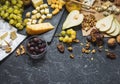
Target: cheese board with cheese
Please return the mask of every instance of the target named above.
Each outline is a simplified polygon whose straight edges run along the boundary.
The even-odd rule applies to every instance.
[[[39,35],[43,36],[44,39],[49,43],[52,41],[52,39],[57,29],[59,23],[60,22],[62,17],[64,17],[63,13],[64,13],[65,9],[64,7],[59,11],[60,12],[54,15],[54,13],[51,18],[48,18],[41,22],[46,23],[46,22],[49,22],[53,26],[55,27],[53,29],[50,29],[51,30],[44,33],[44,32]],[[24,20],[26,18],[26,15],[29,12],[33,11],[36,8],[31,5],[25,7],[25,9],[23,15]],[[26,30],[25,29],[21,31],[18,32],[25,35],[27,35]],[[53,9],[50,7],[50,5],[48,7],[49,8],[49,11],[51,13],[53,12]],[[47,4],[47,0],[44,0],[44,4]],[[34,1],[34,0],[33,0]],[[44,16],[44,15],[43,16]],[[41,16],[42,17],[42,16]],[[49,30],[49,29],[48,29]],[[42,31],[42,30],[41,30]],[[43,31],[44,31],[44,30]]]

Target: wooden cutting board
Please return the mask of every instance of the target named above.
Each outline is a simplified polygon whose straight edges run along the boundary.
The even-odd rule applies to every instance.
[[[86,11],[88,10],[84,11],[86,10],[81,11],[81,13],[86,14],[84,15],[91,14],[95,16],[97,21],[105,17],[102,12],[95,12],[97,11],[91,9],[91,10]],[[96,28],[94,27],[92,28],[89,28],[91,29],[87,31],[83,30],[82,31],[83,36],[88,36],[93,28]],[[100,0],[97,0],[94,4],[93,6],[101,6],[101,3],[104,3]],[[120,24],[120,13],[119,15],[115,15],[116,18],[119,22]],[[120,6],[116,6],[119,8],[120,10]],[[110,37],[106,35],[105,35],[105,37]]]

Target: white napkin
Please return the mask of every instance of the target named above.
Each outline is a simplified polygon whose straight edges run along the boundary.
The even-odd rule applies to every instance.
[[[17,38],[16,39],[12,41],[12,46],[11,44],[12,51],[10,53],[6,53],[1,47],[0,49],[0,62],[2,60],[14,51],[19,44],[27,37],[23,35],[17,33]],[[5,32],[10,32],[14,30],[15,31],[17,31],[17,29],[10,25],[8,24],[10,23],[8,23],[2,19],[0,17],[0,35]],[[9,33],[8,36],[5,38],[10,38],[10,37]]]

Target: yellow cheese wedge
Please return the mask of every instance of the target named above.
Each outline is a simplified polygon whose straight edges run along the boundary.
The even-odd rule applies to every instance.
[[[44,33],[53,29],[54,29],[54,26],[50,23],[46,22],[46,23],[35,24],[29,25],[26,26],[26,32],[31,35],[35,35]]]

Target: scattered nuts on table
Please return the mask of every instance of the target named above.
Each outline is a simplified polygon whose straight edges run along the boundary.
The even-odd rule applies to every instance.
[[[106,56],[111,59],[116,59],[116,54],[112,52],[107,52]]]
[[[114,38],[110,38],[110,40],[109,38],[107,42],[109,47],[114,47],[116,44],[116,39]]]
[[[72,47],[68,47],[68,51],[72,52],[71,51],[74,49]]]
[[[65,49],[63,44],[62,43],[58,43],[60,44],[57,44],[57,48],[59,52],[64,53],[64,51]]]
[[[119,43],[120,45],[120,36],[119,34],[116,38],[118,44]]]
[[[74,55],[72,54],[70,54],[70,58],[73,59],[74,59]]]

